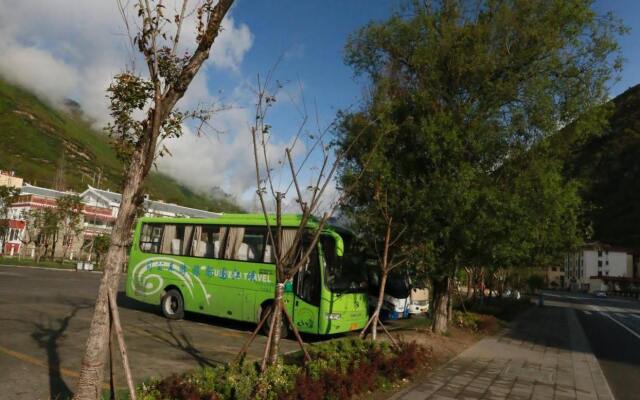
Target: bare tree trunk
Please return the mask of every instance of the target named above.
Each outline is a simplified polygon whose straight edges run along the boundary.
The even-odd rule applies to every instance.
[[[361,333],[360,337],[362,337],[369,325],[371,327],[372,337],[374,341],[377,339],[377,327],[380,316],[380,314],[384,299],[384,293],[388,276],[388,271],[383,271],[382,274],[378,296],[378,299],[375,310],[371,317],[370,324],[367,324]]]
[[[277,362],[279,350],[279,345],[281,337],[282,329],[281,331],[282,323],[282,314],[284,287],[284,283],[277,283],[275,291],[275,299],[274,303],[275,309],[275,316],[274,320],[273,333],[271,339],[271,343],[269,355],[269,365],[273,365]]]
[[[484,304],[485,292],[484,270],[481,266],[479,270],[479,275],[478,288],[480,292],[480,296],[478,297],[477,297],[480,304]]]
[[[293,321],[287,310],[283,305],[282,312],[286,318],[291,329],[303,352],[304,356],[304,361],[307,362],[311,361],[311,358],[305,346],[299,331],[293,322]]]
[[[115,379],[115,370],[114,365],[115,359],[113,349],[113,343],[114,339],[113,330],[114,332],[113,325],[113,321],[110,326],[109,347],[109,365],[110,383],[109,381],[110,387],[110,400],[116,400],[116,387],[117,387]]]
[[[271,322],[270,321],[269,331],[267,336],[267,340],[266,344],[261,365],[261,371],[263,372],[266,370],[268,363],[273,334],[276,318],[276,308],[275,303],[270,307],[272,307],[271,316],[269,317]]]
[[[383,212],[383,216],[385,217],[387,223],[385,236],[384,247],[380,268],[382,273],[376,307],[374,312],[360,334],[360,337],[364,337],[368,328],[371,327],[372,337],[374,341],[377,339],[377,327],[380,320],[380,312],[383,304],[386,285],[389,273],[392,267],[389,264],[389,253],[391,242],[391,236],[393,219]]]
[[[109,294],[109,305],[112,319],[112,323],[118,342],[121,354],[121,357],[131,400],[136,400],[135,388],[129,362],[128,354],[121,325],[116,299],[113,295]]]
[[[447,290],[448,295],[447,296],[447,322],[452,324],[453,318],[453,310],[454,294],[457,288],[456,285],[456,278],[455,278],[458,274],[458,267],[455,267],[453,274],[453,278],[448,279]]]
[[[453,280],[449,280],[447,302],[447,322],[448,324],[452,322],[453,320],[453,287],[452,289],[453,284]]]
[[[240,360],[245,356],[248,349],[251,344],[262,328],[267,319],[271,318],[273,310],[269,310],[268,312],[264,313],[255,329],[243,346],[239,353],[235,357],[234,362],[238,362]]]
[[[149,168],[143,168],[144,161],[142,153],[136,152],[132,160],[125,179],[126,184],[123,191],[121,204],[111,236],[111,243],[105,259],[104,272],[102,276],[86,346],[86,351],[82,361],[82,367],[74,399],[99,399],[104,376],[103,371],[108,352],[110,318],[109,317],[109,296],[116,296],[119,283],[125,248],[128,241],[135,216],[136,208],[142,198],[141,193],[142,182]]]
[[[433,281],[434,301],[434,307],[432,327],[432,332],[439,334],[443,334],[447,332],[448,326],[448,316],[449,308],[448,310],[449,296],[449,277],[445,277],[441,279]]]
[[[383,304],[384,296],[385,289],[388,276],[388,271],[384,271],[381,278],[380,287],[378,295],[378,300],[376,305],[376,309],[373,316],[372,327],[372,339],[375,341],[377,338],[377,327],[380,316],[381,309]]]

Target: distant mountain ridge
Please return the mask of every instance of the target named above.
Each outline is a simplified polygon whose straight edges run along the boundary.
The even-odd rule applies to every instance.
[[[582,195],[590,206],[588,217],[593,224],[594,239],[605,243],[629,247],[640,250],[640,84],[630,88],[611,101],[613,108],[609,121],[609,125],[601,135],[591,137],[583,143],[574,146],[570,145],[566,163],[567,176],[579,179],[583,186]]]
[[[107,137],[96,132],[82,117],[81,106],[73,100],[65,99],[65,106],[69,113],[58,110],[26,90],[0,79],[0,136],[2,140],[0,147],[0,169],[13,170],[31,184],[54,188],[61,188],[79,191],[86,189],[87,184],[120,192],[123,166],[110,145]],[[239,212],[243,210],[229,196],[214,196],[197,192],[163,173],[152,172],[146,182],[145,189],[152,198],[203,210],[223,212]]]

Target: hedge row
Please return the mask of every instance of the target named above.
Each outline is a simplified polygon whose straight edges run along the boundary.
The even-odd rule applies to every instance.
[[[428,358],[428,351],[415,343],[401,343],[399,349],[394,349],[385,343],[350,338],[333,341],[310,347],[311,361],[302,365],[300,357],[292,357],[267,370],[264,374],[259,374],[259,364],[245,362],[223,365],[199,370],[180,375],[173,375],[164,379],[151,381],[138,387],[138,398],[142,400],[242,400],[299,400],[348,399],[356,395],[387,387],[398,381],[411,376]]]

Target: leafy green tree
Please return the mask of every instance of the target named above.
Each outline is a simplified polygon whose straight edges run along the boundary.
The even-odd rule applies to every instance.
[[[19,195],[20,191],[19,189],[7,186],[0,186],[0,246],[4,246],[4,243],[7,237],[9,230],[8,212],[11,204],[18,195]],[[4,250],[0,248],[0,253]]]
[[[544,282],[545,284],[544,278],[542,275],[538,274],[533,274],[528,277],[527,281],[527,285],[530,292],[533,293],[544,288]]]
[[[107,252],[110,245],[110,237],[106,235],[98,235],[93,238],[92,248],[92,252],[96,254],[96,263],[100,266],[102,262],[104,257]]]
[[[59,231],[62,237],[63,252],[61,258],[61,263],[66,256],[68,251],[76,237],[81,233],[83,228],[82,224],[83,220],[82,215],[83,205],[79,196],[75,195],[67,195],[56,199],[56,208],[55,210],[59,224]]]
[[[35,261],[38,262],[44,257],[46,258],[50,251],[53,254],[59,228],[59,215],[54,208],[46,207],[44,208],[34,208],[24,213],[22,217],[26,222],[26,234],[22,241],[24,245],[32,244],[35,248]]]
[[[377,300],[371,317],[359,336],[364,337],[370,330],[374,341],[377,337],[377,327],[382,324],[379,318],[383,303],[386,284],[390,273],[396,269],[407,267],[410,253],[407,241],[402,240],[410,223],[406,220],[412,215],[406,211],[410,208],[410,201],[399,196],[404,192],[396,186],[404,183],[395,179],[384,149],[394,142],[393,136],[397,130],[393,125],[383,126],[385,120],[381,118],[373,125],[362,113],[359,114],[343,114],[338,125],[338,143],[341,149],[355,148],[340,161],[339,174],[340,186],[349,188],[341,206],[342,213],[350,222],[366,250],[365,258],[377,259],[378,291]],[[384,110],[379,109],[379,116],[384,114]],[[351,133],[358,132],[357,136]]]
[[[433,331],[441,333],[447,330],[450,284],[459,269],[473,263],[483,232],[473,226],[479,217],[491,223],[491,214],[479,215],[479,208],[501,202],[500,168],[513,159],[519,159],[560,127],[565,126],[587,111],[593,115],[579,127],[585,133],[605,122],[603,108],[593,108],[607,100],[607,84],[621,66],[616,36],[626,30],[612,14],[596,15],[589,0],[475,1],[447,0],[415,2],[386,21],[368,24],[351,37],[346,48],[346,61],[359,74],[368,77],[371,86],[370,95],[360,113],[362,118],[377,122],[373,136],[381,136],[391,125],[398,131],[384,148],[391,175],[404,184],[396,186],[402,192],[394,197],[410,200],[412,243],[418,248],[429,249],[428,271],[433,285]],[[521,213],[535,215],[535,207],[525,207]],[[543,231],[553,221],[538,224]],[[515,255],[503,254],[505,259]],[[496,187],[487,191],[487,185]]]

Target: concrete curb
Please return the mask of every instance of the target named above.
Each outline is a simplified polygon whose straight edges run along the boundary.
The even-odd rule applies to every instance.
[[[598,383],[604,393],[599,392],[596,388],[598,396],[608,397],[615,400],[615,398],[600,364],[593,352],[591,346],[581,325],[577,318],[576,310],[572,308],[565,310],[568,312],[567,317],[569,327],[571,334],[570,341],[572,349],[576,352],[584,354],[586,363],[588,364],[591,377],[593,381]]]
[[[44,267],[32,266],[22,265],[0,264],[0,267],[24,268],[53,271],[76,272],[89,273],[102,274],[102,271],[79,271],[75,269],[60,268],[48,267]]]

